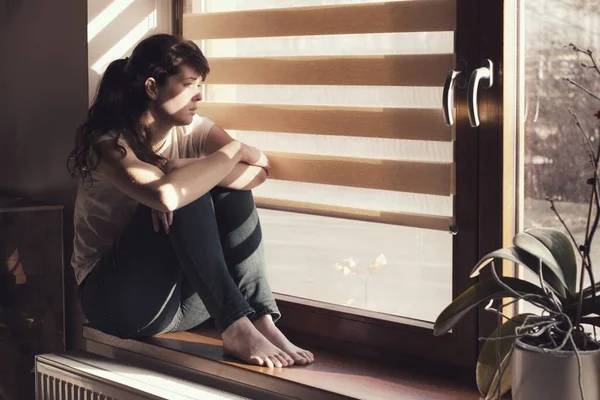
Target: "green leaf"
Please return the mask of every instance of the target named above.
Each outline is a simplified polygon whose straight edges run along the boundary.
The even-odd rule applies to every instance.
[[[576,291],[577,279],[577,263],[575,250],[569,237],[559,230],[552,228],[532,228],[523,231],[535,238],[545,246],[552,254],[557,264],[555,265],[562,270],[565,282],[568,289],[573,295]]]
[[[524,250],[514,247],[510,247],[497,250],[490,253],[485,256],[480,260],[471,273],[470,277],[474,277],[478,275],[482,269],[494,259],[504,259],[523,265],[537,275],[539,275],[539,259]],[[544,280],[548,285],[556,294],[564,299],[566,299],[567,294],[566,287],[554,271],[545,264],[544,263],[542,269]],[[559,269],[559,274],[562,274]]]
[[[532,235],[527,231],[516,234],[513,240],[513,243],[517,248],[525,251],[537,258],[538,260],[542,260],[543,264],[548,267],[559,280],[561,284],[573,294],[575,293],[575,289],[571,290],[568,286],[562,269],[553,254],[545,244]]]
[[[481,395],[486,399],[493,399],[497,393],[500,376],[500,372],[498,368],[498,363],[497,352],[500,359],[503,372],[500,392],[502,396],[510,390],[511,385],[510,376],[511,378],[510,352],[515,340],[512,336],[516,335],[516,329],[523,324],[527,316],[532,314],[520,314],[515,316],[510,320],[506,321],[491,334],[489,338],[502,338],[497,341],[485,341],[479,354],[476,370],[476,382]]]
[[[459,296],[439,314],[434,324],[434,335],[439,336],[443,335],[451,329],[470,311],[482,303],[487,302],[492,299],[507,298],[514,297],[512,293],[503,287],[493,279],[489,279],[480,282],[470,287]],[[529,282],[514,278],[504,277],[500,277],[500,280],[509,287],[520,294],[536,294],[547,298],[546,293],[539,287]]]

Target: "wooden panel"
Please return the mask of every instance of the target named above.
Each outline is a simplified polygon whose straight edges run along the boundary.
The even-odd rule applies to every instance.
[[[505,140],[509,141],[514,131],[505,129],[504,124],[509,115],[504,115],[504,86],[518,85],[513,74],[503,69],[494,73],[497,83],[480,97],[479,110],[485,121],[478,129],[478,174],[479,234],[479,257],[503,246],[503,213],[510,213],[510,204],[504,204],[506,190],[512,191],[511,181],[514,170],[507,171],[509,176],[504,176],[504,159],[511,163],[517,147],[505,146]],[[512,19],[516,9],[504,9],[512,4],[508,1],[501,4],[494,2],[484,2],[480,4],[478,20],[486,27],[478,37],[479,51],[494,60],[509,60],[505,53],[510,49],[516,53],[516,47],[507,47],[511,42],[505,27],[503,16],[508,14]],[[479,314],[479,334],[488,336],[497,328],[497,318],[480,309]],[[492,279],[491,269],[487,268],[481,275],[480,279]],[[516,231],[508,231],[507,236],[512,238]],[[501,265],[498,265],[498,273],[502,272]],[[515,215],[506,215],[514,219]],[[514,103],[509,107],[515,107]],[[503,153],[506,149],[508,154]]]
[[[458,234],[453,236],[452,259],[452,299],[456,298],[465,290],[473,284],[473,280],[469,278],[470,271],[479,259],[478,246],[481,239],[479,228],[478,210],[480,202],[478,191],[478,177],[482,172],[478,164],[481,155],[478,150],[478,142],[482,136],[480,130],[471,127],[468,116],[468,96],[466,87],[456,89],[456,109],[454,155],[456,174],[456,195],[453,215],[456,219]],[[479,40],[483,30],[488,28],[483,24],[473,24],[473,21],[480,21],[479,9],[485,2],[478,0],[462,0],[457,3],[457,29],[455,37],[456,58],[465,61],[467,66],[479,65],[482,55],[479,48]],[[486,312],[466,314],[453,330],[457,340],[452,346],[454,351],[458,352],[460,361],[450,360],[475,366],[477,360],[480,333],[477,326],[480,317],[486,318],[483,314],[493,314]],[[501,193],[490,193],[491,195],[500,197]]]
[[[348,219],[406,226],[444,231],[448,231],[452,222],[450,217],[405,213],[399,213],[343,207],[322,204],[257,197],[255,200],[258,207],[281,211],[286,211],[317,215]]]
[[[452,141],[452,130],[444,124],[441,110],[431,109],[336,107],[300,106],[218,103],[203,102],[198,113],[214,121],[226,129],[274,132],[297,133],[360,137],[406,139],[436,141]]]
[[[455,0],[416,0],[381,3],[309,7],[296,7],[290,8],[184,15],[184,37],[195,40],[208,39],[262,37],[375,33],[443,31],[454,31],[456,23]]]
[[[227,57],[210,59],[211,72],[207,79],[208,84],[253,84],[276,85],[360,85],[387,86],[443,86],[446,72],[454,66],[454,54],[420,55],[348,56],[269,57],[259,58]]]
[[[447,196],[454,193],[453,164],[447,163],[412,162],[338,157],[288,153],[266,152],[273,167],[268,178],[282,180],[386,190]]]

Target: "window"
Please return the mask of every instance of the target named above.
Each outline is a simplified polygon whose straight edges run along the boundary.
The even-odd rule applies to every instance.
[[[272,288],[292,314],[300,318],[306,310],[315,313],[309,329],[290,323],[294,329],[324,332],[333,316],[342,318],[338,330],[349,320],[385,327],[406,326],[410,330],[429,328],[439,312],[451,301],[453,294],[453,236],[448,233],[453,225],[455,187],[453,130],[445,125],[441,108],[442,88],[446,74],[454,65],[455,0],[397,1],[344,1],[324,0],[282,1],[188,0],[183,2],[182,35],[197,42],[207,56],[211,67],[199,113],[214,120],[240,140],[266,150],[274,167],[270,180],[254,192],[261,217]],[[367,331],[345,331],[343,339],[365,343],[378,338],[365,338]],[[378,331],[381,336],[392,340],[393,331]]]

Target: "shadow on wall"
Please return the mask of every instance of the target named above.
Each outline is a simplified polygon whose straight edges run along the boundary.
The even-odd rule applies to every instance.
[[[88,2],[88,25],[87,32],[89,68],[88,72],[89,94],[90,102],[95,94],[98,81],[108,64],[114,60],[128,56],[136,44],[145,37],[158,33],[172,33],[171,22],[172,13],[170,1],[146,0],[95,0]]]

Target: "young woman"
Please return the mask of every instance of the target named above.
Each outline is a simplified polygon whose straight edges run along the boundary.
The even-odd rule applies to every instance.
[[[134,338],[190,329],[212,317],[223,338],[224,351],[248,363],[280,367],[314,362],[312,353],[294,346],[274,324],[280,315],[267,281],[260,225],[250,189],[263,183],[271,166],[260,150],[234,140],[220,127],[196,114],[201,97],[200,85],[210,71],[207,61],[195,43],[171,35],[161,34],[147,38],[138,44],[130,57],[112,62],[102,77],[95,100],[84,123],[78,128],[75,148],[69,157],[69,170],[81,176],[74,213],[75,235],[72,261],[79,287],[79,295],[85,316],[93,326],[107,333],[124,338]]]

